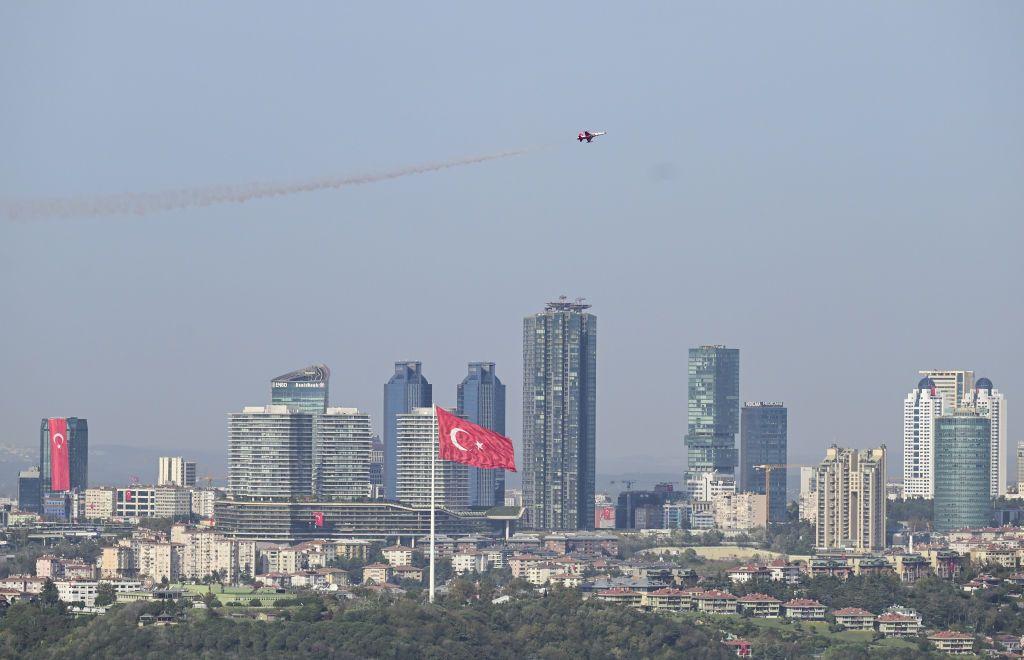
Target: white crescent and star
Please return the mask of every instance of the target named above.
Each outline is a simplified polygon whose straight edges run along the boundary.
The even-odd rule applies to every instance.
[[[58,449],[62,447],[64,443],[64,438],[63,434],[57,433],[53,437],[53,443]]]
[[[470,434],[463,429],[459,428],[455,428],[450,431],[450,438],[451,442],[455,447],[461,451],[466,452],[469,450],[459,443],[457,437],[460,432],[469,436]]]

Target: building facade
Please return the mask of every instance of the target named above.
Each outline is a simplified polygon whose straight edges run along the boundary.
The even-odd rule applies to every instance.
[[[106,487],[100,487],[98,488],[90,488],[85,491],[85,513],[84,517],[88,520],[99,520],[103,521],[112,519],[116,512],[116,499],[117,489]]]
[[[396,415],[396,492],[398,501],[415,508],[429,508],[431,500],[431,463],[434,462],[435,478],[435,501],[437,506],[456,511],[468,508],[469,499],[468,484],[468,465],[437,459],[438,448],[436,415],[433,407],[427,408],[415,408],[409,413]]]
[[[594,503],[596,468],[596,363],[597,320],[582,301],[570,302],[563,298],[547,304],[544,311],[524,318],[523,331],[524,368],[523,387],[523,486],[527,525],[539,529],[564,530],[589,529],[594,525]]]
[[[932,499],[934,492],[934,432],[935,420],[943,413],[944,399],[933,379],[925,375],[919,382],[917,386],[904,400],[903,421],[903,470],[904,496],[908,498],[918,497]]]
[[[735,436],[739,430],[739,350],[728,348],[722,345],[706,345],[689,349],[688,366],[688,415],[685,442],[687,449],[687,482],[692,482],[700,473],[713,472],[734,475],[738,461]]]
[[[45,418],[41,420],[40,435],[40,486],[41,498],[49,493],[76,490],[84,491],[88,486],[88,424],[85,418],[67,417],[69,418]]]
[[[312,491],[313,415],[285,405],[245,407],[242,412],[229,414],[229,475],[228,492],[233,498],[270,501],[309,496]]]
[[[974,372],[961,370],[923,370],[918,372],[922,377],[931,379],[939,396],[943,398],[943,412],[959,406],[961,401],[974,389]]]
[[[787,410],[781,402],[747,402],[741,410],[741,425],[739,491],[765,495],[770,490],[768,501],[768,522],[786,522],[787,450],[788,420]],[[771,465],[782,466],[767,470],[755,468],[760,465]]]
[[[937,418],[935,429],[935,483],[934,528],[936,532],[946,532],[966,528],[986,527],[991,524],[990,464],[991,420],[970,408],[956,408]]]
[[[415,361],[395,362],[393,375],[384,386],[384,403],[383,430],[384,453],[383,474],[385,497],[394,500],[397,496],[396,468],[397,454],[397,434],[396,421],[398,415],[410,413],[414,408],[426,408],[433,405],[432,386],[423,375],[421,362]]]
[[[1010,475],[1010,448],[1007,436],[1006,413],[1006,400],[1004,395],[996,389],[988,378],[981,378],[976,381],[975,386],[963,399],[962,405],[972,409],[989,419],[991,426],[990,449],[990,495],[994,498],[1006,494]]]
[[[317,364],[278,376],[271,381],[271,404],[289,406],[301,412],[313,415],[324,413],[328,407],[330,370],[326,365]]]
[[[157,485],[161,486],[168,485],[175,485],[181,487],[194,487],[196,483],[196,463],[192,461],[187,461],[182,457],[158,457],[158,472]]]
[[[886,446],[873,449],[846,449],[834,445],[826,450],[826,458],[817,468],[818,511],[816,525],[816,546],[820,549],[846,549],[875,551],[884,549],[886,542]]]
[[[457,387],[457,414],[469,421],[505,436],[505,387],[496,375],[495,362],[471,362],[468,366],[468,374]],[[504,470],[469,467],[469,506],[502,506],[504,500]]]
[[[323,499],[360,499],[370,496],[370,471],[372,428],[370,415],[355,408],[330,407],[323,415],[316,416],[314,420],[314,443],[313,472],[317,497]]]
[[[41,482],[40,473],[38,468],[30,468],[30,469],[19,472],[18,485],[18,509],[23,512],[39,513],[41,509]]]

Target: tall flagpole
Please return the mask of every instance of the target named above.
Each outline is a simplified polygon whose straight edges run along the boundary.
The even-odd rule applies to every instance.
[[[437,447],[433,447],[431,453],[431,486],[430,509],[430,530],[429,553],[429,602],[433,604],[435,593],[435,471]],[[435,429],[437,429],[437,413],[435,408],[434,412],[435,418]],[[439,436],[435,432],[435,438],[438,438],[437,444],[439,447]]]

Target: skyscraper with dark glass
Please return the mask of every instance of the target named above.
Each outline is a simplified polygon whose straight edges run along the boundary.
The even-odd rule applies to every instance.
[[[408,414],[415,408],[431,407],[433,402],[431,385],[422,374],[422,364],[417,361],[395,362],[394,374],[384,386],[384,406],[383,423],[384,463],[383,467],[385,498],[396,499],[397,495],[396,488],[397,443],[396,417],[400,414]]]
[[[721,345],[705,345],[689,349],[688,368],[688,421],[685,442],[687,449],[688,466],[687,482],[699,478],[702,473],[712,472],[733,475],[738,462],[734,435],[739,431],[739,350],[727,348]]]
[[[286,405],[305,413],[312,414],[323,414],[328,407],[330,370],[326,365],[316,364],[305,368],[290,372],[274,378],[271,382],[271,405]]]
[[[495,362],[471,362],[468,366],[468,375],[457,387],[457,413],[469,421],[499,433],[505,436],[505,387],[495,373]],[[501,506],[504,502],[504,469],[486,469],[469,467],[469,506]]]
[[[766,494],[766,489],[770,490],[768,502],[768,522],[786,522],[786,494],[787,472],[785,467],[777,467],[769,469],[756,469],[755,466],[770,465],[785,466],[787,461],[787,410],[782,403],[770,402],[747,402],[741,410],[740,456],[739,488],[743,492]]]
[[[48,493],[76,490],[84,491],[88,486],[88,424],[85,418],[67,417],[69,418],[43,418],[40,427],[40,497],[44,499]]]
[[[990,464],[991,420],[971,408],[953,408],[935,419],[934,446],[934,528],[936,532],[946,532],[960,529],[985,527],[991,525]]]
[[[596,354],[597,324],[595,315],[585,311],[591,307],[580,300],[571,302],[564,298],[547,304],[543,312],[524,318],[523,439],[523,493],[527,525],[540,529],[563,530],[589,529],[594,527],[594,512],[596,428]]]

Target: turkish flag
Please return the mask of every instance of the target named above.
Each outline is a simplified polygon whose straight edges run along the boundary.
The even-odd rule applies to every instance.
[[[462,419],[446,411],[439,406],[435,406],[438,430],[439,458],[487,469],[502,468],[516,472],[512,440],[495,432]]]
[[[66,491],[70,490],[68,435],[67,422],[66,418],[49,418],[50,444],[50,466],[51,478],[50,491]]]

